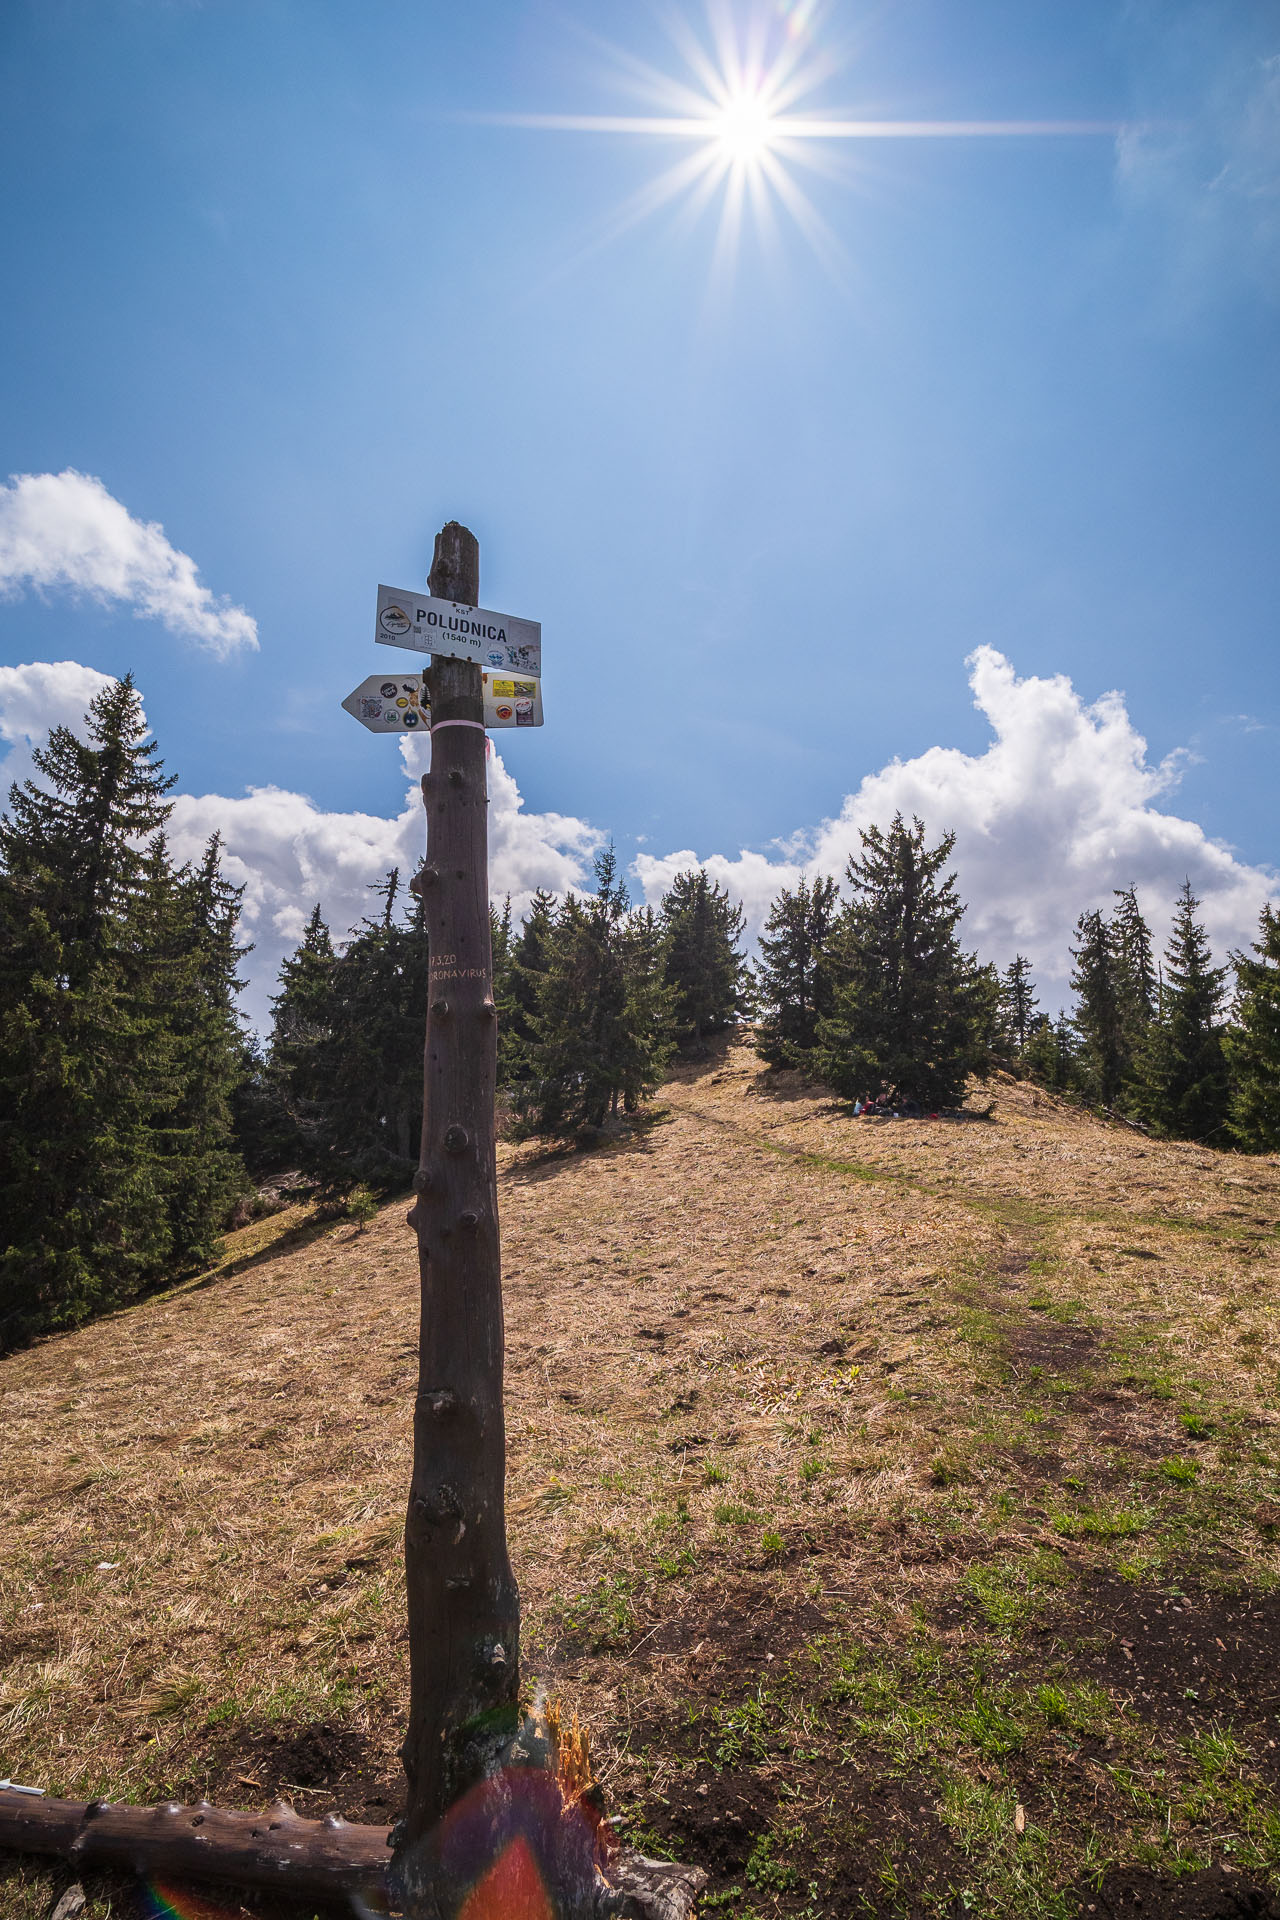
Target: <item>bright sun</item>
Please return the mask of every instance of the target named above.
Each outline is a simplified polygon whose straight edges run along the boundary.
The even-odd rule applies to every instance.
[[[712,126],[720,151],[730,161],[745,164],[758,160],[769,151],[773,135],[773,118],[761,96],[744,94],[730,101],[714,118]]]
[[[683,148],[604,225],[604,237],[614,237],[663,206],[681,200],[692,219],[719,199],[716,263],[722,269],[731,260],[746,220],[752,218],[770,241],[776,238],[774,211],[785,213],[832,272],[843,273],[848,262],[844,247],[796,176],[802,167],[838,178],[848,173],[835,162],[830,145],[883,139],[1088,134],[1115,136],[1122,129],[1116,123],[1079,121],[905,120],[857,118],[841,113],[805,111],[804,105],[830,78],[840,63],[816,45],[816,30],[829,0],[702,0],[707,30],[674,12],[667,25],[689,73],[681,80],[618,51],[617,72],[643,111],[625,113],[494,113],[463,116],[504,125],[590,134],[640,136]]]

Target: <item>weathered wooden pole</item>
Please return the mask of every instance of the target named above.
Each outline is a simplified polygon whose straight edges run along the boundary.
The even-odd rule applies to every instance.
[[[432,764],[422,783],[427,815],[427,861],[415,885],[423,899],[430,951],[421,1150],[410,1221],[418,1236],[421,1290],[420,1365],[414,1420],[414,1458],[405,1536],[410,1668],[410,1721],[402,1754],[408,1781],[408,1806],[397,1832],[393,1876],[408,1910],[430,1911],[431,1835],[445,1812],[477,1781],[496,1770],[517,1728],[519,1681],[519,1596],[508,1558],[504,1507],[503,1328],[495,1144],[496,1031],[488,890],[486,760],[481,668],[469,661],[435,655],[430,671]],[[437,537],[429,584],[432,595],[474,607],[479,601],[478,542],[468,530],[452,522]]]

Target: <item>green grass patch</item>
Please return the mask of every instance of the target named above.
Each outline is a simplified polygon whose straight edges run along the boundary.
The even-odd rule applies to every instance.
[[[634,1631],[636,1619],[631,1580],[601,1577],[587,1590],[563,1606],[561,1614],[567,1629],[587,1640],[593,1651],[602,1651],[615,1645]]]
[[[747,1526],[758,1522],[762,1516],[758,1511],[739,1502],[724,1501],[717,1503],[714,1512],[716,1524],[732,1526]]]
[[[1160,1464],[1160,1471],[1165,1478],[1178,1485],[1192,1485],[1198,1477],[1199,1465],[1195,1460],[1178,1456],[1164,1459]]]
[[[1150,1514],[1144,1507],[1114,1506],[1060,1510],[1051,1516],[1051,1525],[1063,1538],[1107,1541],[1133,1538],[1141,1534],[1150,1523]]]

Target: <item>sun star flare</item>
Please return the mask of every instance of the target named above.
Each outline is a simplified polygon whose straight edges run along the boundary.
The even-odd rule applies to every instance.
[[[749,210],[765,239],[776,237],[781,212],[830,267],[845,259],[843,243],[795,176],[801,167],[830,174],[838,170],[831,147],[848,154],[857,143],[880,140],[1118,134],[1118,123],[1056,119],[903,119],[814,110],[810,105],[843,62],[816,44],[820,9],[815,0],[762,0],[735,20],[723,0],[707,0],[707,34],[701,37],[686,18],[671,17],[669,31],[687,72],[681,79],[614,48],[615,78],[632,93],[640,110],[629,114],[499,112],[461,115],[469,121],[554,132],[644,138],[683,150],[608,221],[600,240],[610,241],[665,206],[681,203],[692,219],[719,202],[714,262],[723,267],[735,254]]]

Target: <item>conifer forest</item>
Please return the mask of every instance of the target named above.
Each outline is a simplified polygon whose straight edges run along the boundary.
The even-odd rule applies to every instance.
[[[268,1034],[252,1035],[237,1011],[240,893],[223,878],[216,835],[196,864],[175,865],[165,835],[171,785],[129,678],[98,695],[80,731],[58,726],[0,819],[0,1341],[7,1345],[120,1305],[211,1260],[220,1235],[282,1177],[299,1179],[355,1213],[410,1183],[421,1124],[420,1042],[430,954],[412,874],[370,875],[370,911],[356,928],[329,928],[316,904],[297,949],[281,966]],[[589,1143],[642,1111],[670,1065],[745,1027],[767,1066],[802,1070],[859,1110],[928,1114],[959,1106],[970,1083],[1000,1070],[1156,1135],[1249,1154],[1280,1150],[1280,914],[1266,905],[1250,950],[1214,955],[1187,883],[1168,927],[1149,926],[1131,886],[1107,902],[1083,903],[1071,952],[1074,1005],[1051,1016],[1037,1004],[1034,956],[1017,955],[1002,968],[964,947],[964,906],[949,868],[955,837],[899,818],[869,829],[842,879],[809,875],[774,899],[753,959],[747,959],[743,909],[700,868],[678,874],[656,907],[632,901],[611,847],[596,855],[590,891],[536,895],[518,923],[507,905],[491,911],[501,1094],[508,1136]]]

